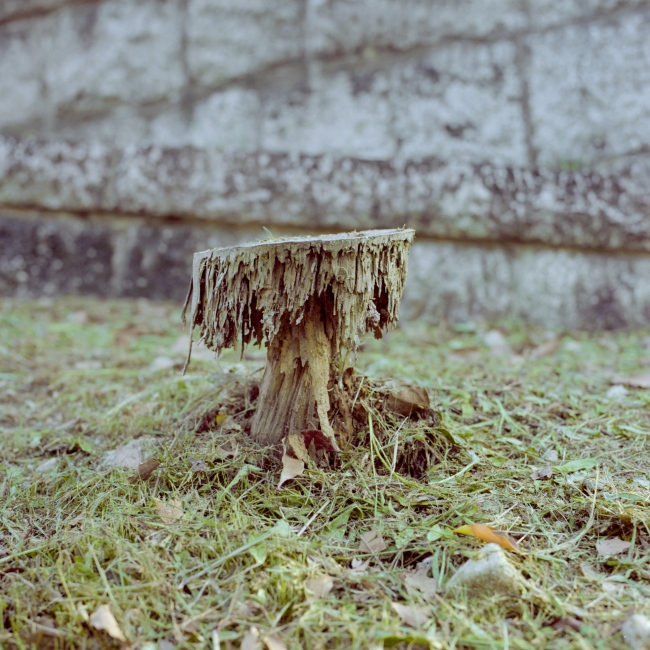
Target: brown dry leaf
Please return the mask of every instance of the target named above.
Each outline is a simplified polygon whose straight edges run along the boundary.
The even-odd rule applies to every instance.
[[[615,384],[621,384],[626,385],[631,387],[642,388],[650,388],[650,374],[643,374],[630,377],[614,376],[611,381]]]
[[[496,530],[484,524],[469,524],[454,530],[454,533],[471,536],[487,543],[495,543],[510,551],[522,553],[518,546],[516,541],[505,532]]]
[[[304,587],[307,595],[316,598],[323,598],[333,589],[333,580],[331,576],[323,574],[321,574],[305,581]]]
[[[266,645],[267,650],[288,650],[286,645],[277,635],[273,634],[271,635],[267,635],[263,637],[264,644]]]
[[[536,480],[545,479],[549,479],[553,476],[553,471],[550,465],[545,465],[542,469],[534,471],[531,475],[531,479]]]
[[[557,619],[553,624],[552,622],[552,627],[558,631],[565,631],[570,629],[579,633],[582,623],[580,620],[569,616],[570,617],[561,618]]]
[[[209,471],[209,467],[205,461],[201,459],[193,458],[188,458],[188,461],[190,464],[192,472],[196,473],[201,472],[205,472]]]
[[[422,628],[429,619],[429,612],[427,608],[410,606],[394,602],[390,605],[398,615],[404,624],[414,628]]]
[[[171,524],[176,522],[176,521],[183,516],[182,501],[178,500],[171,500],[166,504],[159,502],[156,503],[155,510],[165,524]]]
[[[359,552],[363,553],[367,553],[369,552],[375,554],[384,550],[387,548],[387,544],[383,539],[380,533],[373,529],[361,535],[361,540],[358,549]]]
[[[97,630],[104,631],[111,637],[126,643],[126,639],[108,605],[104,604],[99,606],[89,618],[89,624]]]
[[[301,436],[303,435],[295,434],[288,435],[286,440],[289,447],[294,453],[296,458],[306,463],[310,462],[309,461],[309,455],[305,443],[304,438]]]
[[[430,600],[434,598],[438,590],[438,585],[436,580],[428,575],[431,565],[431,558],[418,563],[415,571],[402,573],[402,577],[406,585],[414,588],[421,592],[425,599]]]
[[[227,443],[225,447],[219,446],[215,449],[215,453],[218,458],[225,459],[231,457],[235,457],[238,451],[238,447],[234,446],[229,443]]]
[[[283,442],[284,451],[282,461],[283,466],[280,479],[277,487],[279,488],[287,481],[303,474],[305,466],[304,460],[294,458],[288,455],[286,451],[286,447]]]
[[[390,392],[387,396],[386,404],[389,409],[397,413],[406,417],[416,414],[426,413],[430,411],[430,401],[428,393],[424,387],[412,385],[401,385],[390,382],[386,385]]]
[[[617,537],[598,541],[596,544],[596,548],[601,555],[606,556],[611,556],[623,553],[630,549],[631,543],[623,540]]]
[[[259,640],[259,632],[256,627],[250,627],[249,631],[246,634],[243,638],[240,646],[240,650],[261,650],[261,644]]]
[[[134,475],[129,478],[128,483],[134,484],[140,481],[146,481],[150,477],[154,470],[160,466],[160,461],[153,459],[149,459],[138,466]]]

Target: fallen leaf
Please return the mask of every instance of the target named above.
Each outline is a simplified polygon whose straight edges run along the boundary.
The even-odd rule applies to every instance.
[[[617,537],[598,541],[596,544],[596,548],[601,555],[606,556],[611,556],[620,554],[626,552],[632,544]]]
[[[215,449],[215,453],[218,458],[225,459],[230,457],[234,457],[237,455],[238,447],[228,448],[219,446]],[[233,446],[227,443],[229,447]]]
[[[558,618],[551,626],[558,631],[565,631],[569,629],[578,632],[580,630],[582,623],[581,621],[573,617]]]
[[[389,382],[386,386],[389,391],[386,401],[386,406],[391,410],[403,416],[408,417],[412,415],[416,415],[425,414],[431,411],[429,395],[426,389],[420,386],[400,384]]]
[[[394,602],[390,605],[398,615],[404,624],[414,628],[421,628],[429,619],[429,613],[427,608],[410,606]]]
[[[323,449],[329,452],[336,452],[336,450],[332,444],[331,440],[320,430],[311,429],[309,430],[303,430],[301,434],[303,438],[305,446],[309,447],[313,441],[315,449]]]
[[[308,464],[309,459],[309,455],[307,449],[305,445],[305,441],[301,435],[297,434],[291,434],[287,436],[286,441],[289,447],[293,452],[296,458]]]
[[[380,533],[373,529],[361,535],[361,540],[358,549],[359,552],[365,553],[369,552],[375,554],[386,549],[387,545]]]
[[[136,483],[139,481],[146,481],[150,477],[154,470],[158,468],[161,464],[159,460],[153,459],[149,459],[138,466],[134,475],[129,478],[128,482],[132,484]]]
[[[142,437],[131,441],[125,445],[120,446],[106,453],[102,462],[101,467],[111,468],[118,467],[129,469],[136,469],[152,456],[153,450],[155,447],[155,439],[148,437]]]
[[[402,573],[402,577],[406,585],[414,588],[421,592],[424,597],[428,600],[433,599],[438,590],[438,585],[436,580],[429,575],[432,559],[431,557],[417,563],[415,571]]]
[[[643,374],[630,377],[624,377],[616,375],[612,379],[612,383],[616,384],[620,384],[632,387],[641,388],[650,388],[650,374]]]
[[[454,530],[454,533],[471,536],[487,543],[495,543],[507,550],[522,553],[518,547],[517,542],[506,533],[502,531],[496,530],[486,525],[485,524],[474,524],[466,525]]]
[[[576,472],[581,470],[590,469],[596,466],[598,462],[596,458],[586,458],[584,459],[577,459],[566,463],[560,466],[556,466],[554,469],[559,472],[565,473],[569,473]]]
[[[298,476],[303,474],[305,466],[304,460],[294,458],[288,455],[284,441],[283,442],[284,452],[282,458],[282,462],[283,466],[280,479],[277,488],[281,487],[285,482]]]
[[[228,414],[224,413],[220,413],[216,415],[215,420],[216,424],[220,425],[221,424],[227,420],[228,416]]]
[[[559,457],[558,453],[555,449],[551,448],[549,448],[544,454],[543,456],[544,460],[554,462],[558,461]]]
[[[364,561],[354,557],[351,561],[351,568],[349,571],[350,574],[355,575],[366,575],[368,572],[370,561],[369,559]]]
[[[261,645],[259,641],[259,632],[256,627],[251,627],[243,638],[240,646],[240,650],[261,650]]]
[[[314,598],[323,598],[333,589],[333,580],[331,576],[323,574],[307,579],[304,584],[304,588],[308,595]]]
[[[90,625],[96,629],[101,631],[105,631],[108,635],[123,642],[127,641],[108,605],[104,604],[99,606],[90,617],[89,620]]]
[[[180,500],[170,500],[167,505],[161,502],[156,502],[155,510],[165,524],[171,524],[183,516],[182,503]]]
[[[264,644],[266,645],[267,650],[288,650],[286,645],[277,635],[271,634],[273,635],[267,635],[263,637]]]
[[[198,473],[199,472],[205,472],[209,471],[209,467],[205,461],[201,459],[192,458],[188,458],[188,461],[190,464],[192,472]]]
[[[545,479],[549,479],[553,476],[553,471],[550,465],[546,465],[546,466],[539,470],[534,471],[531,475],[531,479],[536,480]]]

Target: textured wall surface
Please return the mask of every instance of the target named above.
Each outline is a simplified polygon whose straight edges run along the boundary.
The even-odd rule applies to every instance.
[[[184,292],[193,250],[262,236],[261,224],[279,232],[327,231],[408,225],[417,230],[404,314],[453,319],[515,315],[550,326],[617,327],[650,322],[650,0],[280,0],[4,0],[0,5],[0,292],[21,296],[66,292],[177,297]]]

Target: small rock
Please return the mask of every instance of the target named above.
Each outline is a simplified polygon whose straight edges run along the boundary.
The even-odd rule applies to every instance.
[[[522,588],[525,584],[525,580],[518,570],[507,559],[505,551],[498,545],[493,542],[485,546],[478,555],[476,559],[470,559],[457,570],[445,587],[445,593],[449,595],[465,590],[469,596],[492,595],[496,593],[515,595],[520,593]]]
[[[617,384],[610,387],[606,393],[606,397],[610,399],[620,399],[628,395],[629,391],[621,384]]]
[[[622,626],[622,635],[629,646],[634,650],[650,650],[650,618],[640,614],[636,614],[629,617]]]
[[[173,368],[175,362],[171,358],[163,356],[159,356],[154,359],[151,363],[149,367],[149,372],[155,372],[166,369]]]
[[[559,460],[559,456],[557,451],[553,448],[549,448],[543,455],[543,459],[551,462],[555,462]]]
[[[35,472],[39,474],[44,474],[53,470],[58,466],[59,458],[53,457],[42,462],[35,468]]]
[[[503,334],[497,330],[490,330],[484,334],[483,341],[490,349],[491,353],[496,356],[507,356],[512,355],[512,350]]]

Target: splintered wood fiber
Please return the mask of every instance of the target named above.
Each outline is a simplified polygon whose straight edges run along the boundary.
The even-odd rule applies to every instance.
[[[407,273],[408,255],[415,231],[403,229],[354,233],[264,241],[230,248],[215,249],[195,254],[192,284],[188,298],[192,300],[191,327],[199,326],[201,338],[207,347],[220,353],[222,349],[273,340],[283,326],[301,322],[311,296],[316,297],[318,304],[328,305],[325,326],[335,355],[343,347],[353,352],[358,348],[360,334],[370,331],[381,337],[381,331],[396,321]]]

